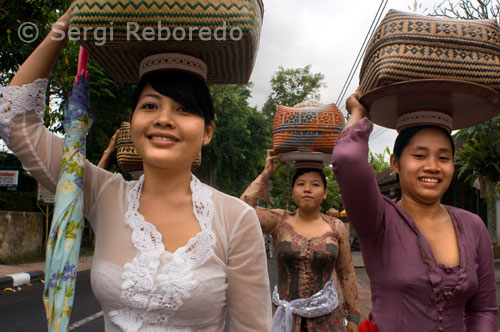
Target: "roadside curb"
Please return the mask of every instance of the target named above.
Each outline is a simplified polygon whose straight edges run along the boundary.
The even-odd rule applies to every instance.
[[[20,286],[31,282],[38,281],[44,278],[44,271],[32,271],[30,272],[16,273],[5,276],[0,276],[0,290],[3,290],[4,288]]]

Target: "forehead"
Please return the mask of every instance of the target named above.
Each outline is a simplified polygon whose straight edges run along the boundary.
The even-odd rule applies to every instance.
[[[322,181],[322,178],[320,174],[316,172],[308,172],[299,176],[296,181],[302,180],[303,181],[314,181],[312,180]]]
[[[437,128],[426,128],[421,130],[412,137],[408,144],[406,148],[409,149],[414,149],[423,148],[431,150],[441,150],[446,149],[451,151],[452,149],[451,143],[449,138],[444,132]]]

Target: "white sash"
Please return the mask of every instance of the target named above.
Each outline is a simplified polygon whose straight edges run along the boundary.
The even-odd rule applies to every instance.
[[[273,292],[272,301],[277,307],[277,309],[273,317],[273,321],[272,332],[292,332],[293,314],[295,314],[302,317],[311,318],[322,316],[330,313],[338,307],[339,301],[337,293],[331,279],[325,284],[324,288],[315,294],[308,298],[301,298],[295,299],[289,302],[279,298],[279,294],[276,285]]]

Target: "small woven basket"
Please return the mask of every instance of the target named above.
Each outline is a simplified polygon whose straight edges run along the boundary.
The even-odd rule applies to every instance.
[[[90,54],[111,76],[115,80],[121,82],[137,82],[139,78],[138,70],[140,61],[147,55],[165,52],[174,52],[191,54],[204,60],[208,67],[208,83],[247,83],[254,65],[258,47],[263,16],[263,7],[262,0],[76,0],[73,6],[70,21],[72,31],[78,31],[79,42],[87,49]]]
[[[118,166],[124,171],[129,172],[139,171],[143,170],[143,166],[141,157],[137,152],[133,144],[131,135],[130,126],[129,122],[122,122],[117,136],[116,149],[116,154]]]
[[[367,48],[360,73],[360,86],[363,93],[375,88],[402,81],[425,79],[439,79],[467,81],[484,85],[500,92],[500,30],[498,24],[495,20],[464,20],[432,17],[400,12],[395,10],[390,10],[376,30]]]
[[[337,138],[344,124],[344,118],[342,114],[335,104],[328,104],[330,105],[315,107],[289,107],[280,105],[277,110],[274,117],[272,134],[273,138],[273,148],[278,153],[297,151],[321,152],[331,154]]]

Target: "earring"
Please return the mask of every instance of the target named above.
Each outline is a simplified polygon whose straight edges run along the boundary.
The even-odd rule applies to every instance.
[[[203,145],[206,145],[204,146],[208,145],[208,141],[206,140],[204,140],[203,143]]]

